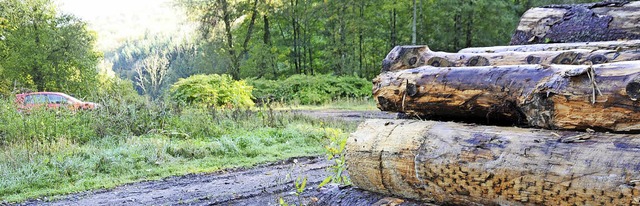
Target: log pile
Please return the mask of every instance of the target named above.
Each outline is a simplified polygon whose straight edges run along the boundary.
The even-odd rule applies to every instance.
[[[438,52],[432,51],[426,46],[397,46],[389,53],[383,61],[383,66],[381,72],[395,71],[414,68],[422,66],[447,67],[460,67],[514,65],[535,64],[564,64],[568,65],[593,64],[598,64],[614,62],[640,60],[640,51],[634,50],[601,50],[575,49],[555,51],[534,51],[530,52],[510,51],[505,51],[497,53],[466,53],[462,52],[456,53]],[[640,41],[637,42],[640,46]]]
[[[512,37],[511,44],[516,45],[546,43],[580,42],[601,41],[610,41],[624,39],[640,39],[640,28],[638,24],[640,17],[637,12],[640,10],[640,1],[635,1],[631,2],[625,1],[610,2],[572,5],[554,5],[531,9],[524,13],[516,30]]]
[[[640,40],[626,40],[622,41],[614,41],[592,42],[559,43],[542,44],[520,45],[503,46],[485,47],[474,47],[462,49],[458,53],[495,53],[515,51],[518,52],[525,52],[548,51],[559,51],[576,49],[597,50],[607,50],[626,51],[639,52],[640,46]]]
[[[432,51],[426,46],[400,46],[393,49],[384,60],[380,75],[373,80],[373,96],[381,110],[407,114],[420,120],[370,120],[362,124],[350,137],[346,146],[346,159],[353,184],[365,190],[448,205],[640,205],[640,93],[640,39],[640,14],[640,2],[619,2],[533,8],[524,15],[511,43],[521,45],[462,49],[457,53]]]
[[[640,60],[606,64],[569,66],[571,65],[520,65],[489,67],[450,67],[444,68],[426,67],[382,73],[374,79],[373,94],[381,110],[386,111],[401,112],[425,118],[449,120],[467,120],[475,123],[530,126],[551,129],[575,129],[582,130],[587,128],[612,131],[640,131],[640,110],[638,99],[640,95]]]
[[[367,120],[353,133],[347,143],[347,160],[350,176],[354,185],[375,192],[449,205],[640,205],[640,139],[636,135],[572,132],[471,125],[448,122],[409,120]]]

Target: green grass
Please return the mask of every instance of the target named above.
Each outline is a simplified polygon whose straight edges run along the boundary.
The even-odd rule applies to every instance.
[[[365,99],[361,98],[345,98],[331,101],[327,103],[320,105],[304,105],[296,103],[280,104],[273,104],[274,109],[279,110],[335,110],[358,111],[366,111],[379,110],[377,106],[375,101],[369,98]]]
[[[140,103],[131,104],[105,102],[106,107],[96,111],[83,111],[74,113],[67,111],[34,111],[28,114],[17,113],[10,100],[0,100],[0,178],[0,201],[17,202],[32,198],[65,194],[100,188],[108,188],[127,183],[192,173],[211,172],[226,168],[243,167],[299,156],[320,155],[333,135],[344,135],[355,129],[355,123],[335,122],[325,122],[304,116],[260,109],[252,110],[208,110],[189,108],[174,108],[160,104]]]

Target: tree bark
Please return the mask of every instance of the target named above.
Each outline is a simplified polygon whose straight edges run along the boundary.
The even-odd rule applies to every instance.
[[[459,50],[459,53],[496,53],[513,51],[522,52],[549,51],[556,51],[576,49],[601,50],[633,51],[638,52],[638,49],[640,49],[640,40],[628,40],[624,41],[613,41],[591,42],[567,43],[534,44],[530,45],[501,46],[489,47],[483,47],[467,48]]]
[[[486,124],[509,125],[520,125],[554,129],[590,129],[616,131],[640,131],[640,114],[637,100],[640,96],[640,61],[629,61],[591,66],[585,65],[576,66],[570,65],[517,65],[509,66],[448,68],[424,67],[394,72],[386,72],[374,79],[373,95],[382,111],[400,112],[428,118],[446,120],[461,120]]]
[[[383,61],[382,72],[393,71],[408,69],[424,66],[447,67],[484,66],[518,65],[531,64],[571,64],[575,65],[588,63],[595,64],[599,64],[613,62],[640,60],[640,52],[634,51],[596,50],[577,49],[560,51],[515,52],[510,51],[497,53],[458,53],[436,52],[432,51],[426,46],[397,46],[391,51]]]
[[[554,5],[537,8],[533,8],[524,13],[522,17],[519,25],[511,40],[511,45],[516,45],[544,43],[580,42],[599,41],[608,41],[622,39],[640,39],[640,16],[636,13],[640,8],[640,2],[619,2],[613,3],[607,2],[586,4],[568,5]]]
[[[417,7],[416,0],[413,0],[413,10],[412,27],[412,37],[411,42],[414,46],[416,43],[417,33],[416,29],[417,15]]]
[[[488,126],[478,126],[458,123],[409,120],[388,120],[372,119],[361,124],[348,140],[346,158],[351,179],[355,186],[369,191],[449,205],[640,205],[640,200],[640,151],[640,139],[638,135],[557,131]]]
[[[397,206],[395,205],[404,206],[439,206],[437,205],[431,204],[410,199],[403,199],[369,191],[353,187],[333,184],[329,184],[329,185],[319,188],[319,194],[313,196],[317,198],[317,202],[308,205],[327,206]]]

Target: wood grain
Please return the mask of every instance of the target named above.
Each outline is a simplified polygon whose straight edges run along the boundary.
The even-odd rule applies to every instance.
[[[456,123],[412,120],[386,120],[374,119],[363,122],[348,140],[346,160],[353,185],[369,191],[449,205],[640,205],[640,147],[639,135],[577,132],[473,125]]]
[[[460,53],[497,53],[513,51],[524,52],[549,51],[558,51],[576,49],[599,50],[607,50],[628,51],[632,51],[637,52],[640,47],[640,40],[625,40],[623,41],[599,41],[595,42],[593,41],[573,43],[556,43],[540,44],[520,45],[504,46],[482,47],[472,47],[463,49],[458,52]]]
[[[452,53],[431,51],[427,46],[398,46],[391,50],[383,61],[383,68],[380,72],[395,71],[414,68],[422,66],[449,67],[484,66],[518,65],[533,64],[566,64],[571,65],[588,64],[598,64],[614,62],[640,60],[640,51],[633,50],[629,51],[574,49],[570,50],[556,51],[518,52],[512,51],[508,51],[497,53]]]
[[[640,39],[640,2],[636,1],[630,2],[625,2],[619,1],[615,3],[599,3],[568,5],[554,5],[537,8],[533,8],[524,13],[514,34],[511,41],[511,45],[515,45],[547,43],[588,42],[593,41],[608,41],[624,39]]]
[[[384,72],[374,79],[373,95],[382,111],[403,112],[412,115],[438,120],[460,120],[486,124],[528,126],[552,129],[562,129],[581,130],[589,128],[598,130],[617,131],[640,131],[640,125],[640,65],[640,61],[627,61],[589,66],[585,65],[526,65],[475,67],[432,67],[428,66],[393,72]]]

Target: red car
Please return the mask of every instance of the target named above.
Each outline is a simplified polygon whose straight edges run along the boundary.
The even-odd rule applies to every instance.
[[[96,103],[90,102],[84,102],[66,94],[57,92],[34,92],[32,93],[25,93],[16,95],[16,102],[19,111],[27,110],[31,110],[33,108],[43,107],[50,108],[67,108],[71,110],[81,110],[94,109],[100,107],[100,105]]]

